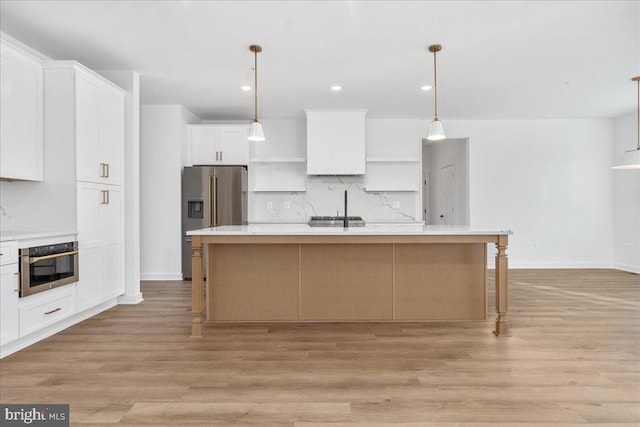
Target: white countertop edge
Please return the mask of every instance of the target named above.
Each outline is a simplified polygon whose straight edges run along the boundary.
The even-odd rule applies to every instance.
[[[20,241],[20,248],[25,247],[59,243],[58,240],[64,236],[64,241],[75,240],[77,234],[76,230],[65,230],[63,231],[50,231],[46,232],[38,231],[8,231],[0,233],[0,241],[4,242],[7,241]],[[39,241],[44,240],[44,243]]]
[[[364,227],[351,227],[347,229],[340,227],[311,227],[305,224],[249,224],[251,225],[221,226],[213,228],[205,228],[186,232],[188,236],[199,235],[224,235],[228,236],[259,235],[302,235],[306,236],[315,235],[509,235],[514,233],[510,230],[494,230],[474,229],[464,226],[427,226],[419,224],[369,224]]]

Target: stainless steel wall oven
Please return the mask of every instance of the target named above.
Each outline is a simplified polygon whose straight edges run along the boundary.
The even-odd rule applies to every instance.
[[[50,289],[72,283],[78,281],[78,245],[76,241],[57,244],[20,249],[20,297],[24,297]]]

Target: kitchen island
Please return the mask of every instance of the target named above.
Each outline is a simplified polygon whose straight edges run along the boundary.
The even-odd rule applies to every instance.
[[[253,224],[241,226],[223,226],[190,231],[186,234],[192,237],[192,337],[203,337],[205,318],[207,323],[225,322],[386,321],[470,321],[487,319],[487,243],[494,243],[498,249],[495,259],[495,296],[497,317],[494,332],[498,336],[508,335],[507,311],[508,303],[508,264],[506,252],[510,231],[471,230],[467,227],[379,224],[348,228],[336,227],[319,228],[301,224]],[[206,248],[206,293],[204,287],[203,256]]]

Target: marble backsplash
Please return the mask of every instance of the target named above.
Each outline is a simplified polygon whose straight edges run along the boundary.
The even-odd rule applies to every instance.
[[[348,190],[348,216],[360,216],[367,222],[408,222],[423,221],[417,217],[416,196],[415,192],[365,192],[364,177],[360,176],[307,176],[306,181],[306,192],[249,192],[249,222],[307,222],[311,216],[339,216],[344,214],[344,191]]]

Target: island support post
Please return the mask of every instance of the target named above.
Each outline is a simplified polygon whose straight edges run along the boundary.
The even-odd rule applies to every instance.
[[[495,304],[497,315],[494,333],[497,336],[509,336],[509,330],[506,317],[508,309],[508,259],[506,253],[508,239],[508,235],[499,235],[496,243],[497,251],[495,259]]]
[[[203,323],[203,294],[204,290],[203,285],[203,271],[202,252],[203,248],[202,237],[193,235],[192,238],[192,247],[193,251],[192,260],[192,329],[191,338],[200,338],[204,336]]]

